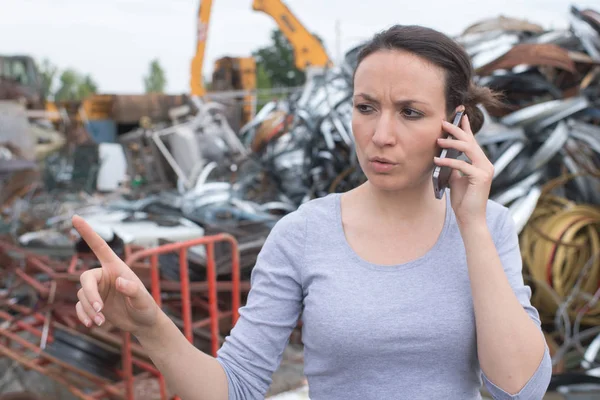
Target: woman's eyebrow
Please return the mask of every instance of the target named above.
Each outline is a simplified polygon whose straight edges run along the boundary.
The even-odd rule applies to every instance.
[[[423,105],[429,104],[426,102],[421,100],[413,99],[401,99],[403,100],[398,100],[393,103],[397,106],[404,106],[413,104],[417,103],[418,104],[425,104]]]
[[[414,99],[400,99],[402,100],[397,100],[393,103],[397,106],[403,106],[410,105],[415,103],[424,104],[428,104],[428,103],[422,100]],[[364,93],[360,93],[354,96],[356,99],[357,97],[361,97],[366,100],[379,105],[379,101],[372,96],[368,94]]]
[[[356,98],[361,97],[366,100],[374,103],[379,104],[379,101],[372,96],[369,95],[365,93],[360,93],[354,96]]]

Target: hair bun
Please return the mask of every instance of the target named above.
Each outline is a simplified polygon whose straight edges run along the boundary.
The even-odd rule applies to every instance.
[[[484,122],[484,114],[478,107],[480,104],[485,107],[491,106],[496,107],[502,104],[499,98],[499,94],[493,91],[487,87],[479,86],[471,82],[468,89],[464,103],[465,108],[465,112],[468,116],[472,132],[475,134],[480,130]]]

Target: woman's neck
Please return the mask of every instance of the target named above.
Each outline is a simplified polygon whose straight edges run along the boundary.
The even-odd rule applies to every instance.
[[[444,215],[446,211],[446,203],[445,198],[441,200],[435,198],[432,185],[428,182],[421,185],[400,191],[388,191],[380,189],[372,185],[368,181],[358,188],[357,194],[360,199],[360,203],[364,204],[370,215],[378,219],[393,221],[422,221],[424,217],[430,217],[434,214],[440,215]]]

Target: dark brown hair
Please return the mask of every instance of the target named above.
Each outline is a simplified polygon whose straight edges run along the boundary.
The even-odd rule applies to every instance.
[[[496,107],[502,104],[498,99],[499,95],[488,88],[476,85],[472,80],[474,73],[470,58],[462,46],[446,35],[433,29],[414,25],[396,25],[377,34],[361,48],[358,54],[355,71],[363,60],[368,56],[381,50],[401,50],[417,55],[442,68],[445,72],[445,87],[446,109],[447,114],[453,113],[457,106],[464,104],[473,133],[479,132],[483,123],[484,115],[477,107],[478,104]]]

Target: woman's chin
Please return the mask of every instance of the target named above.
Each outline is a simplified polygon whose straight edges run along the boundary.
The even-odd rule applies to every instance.
[[[411,178],[405,175],[396,174],[392,175],[376,174],[369,174],[367,177],[370,185],[375,189],[386,192],[399,192],[408,190],[412,190],[425,184],[423,179],[418,180],[418,179]]]

